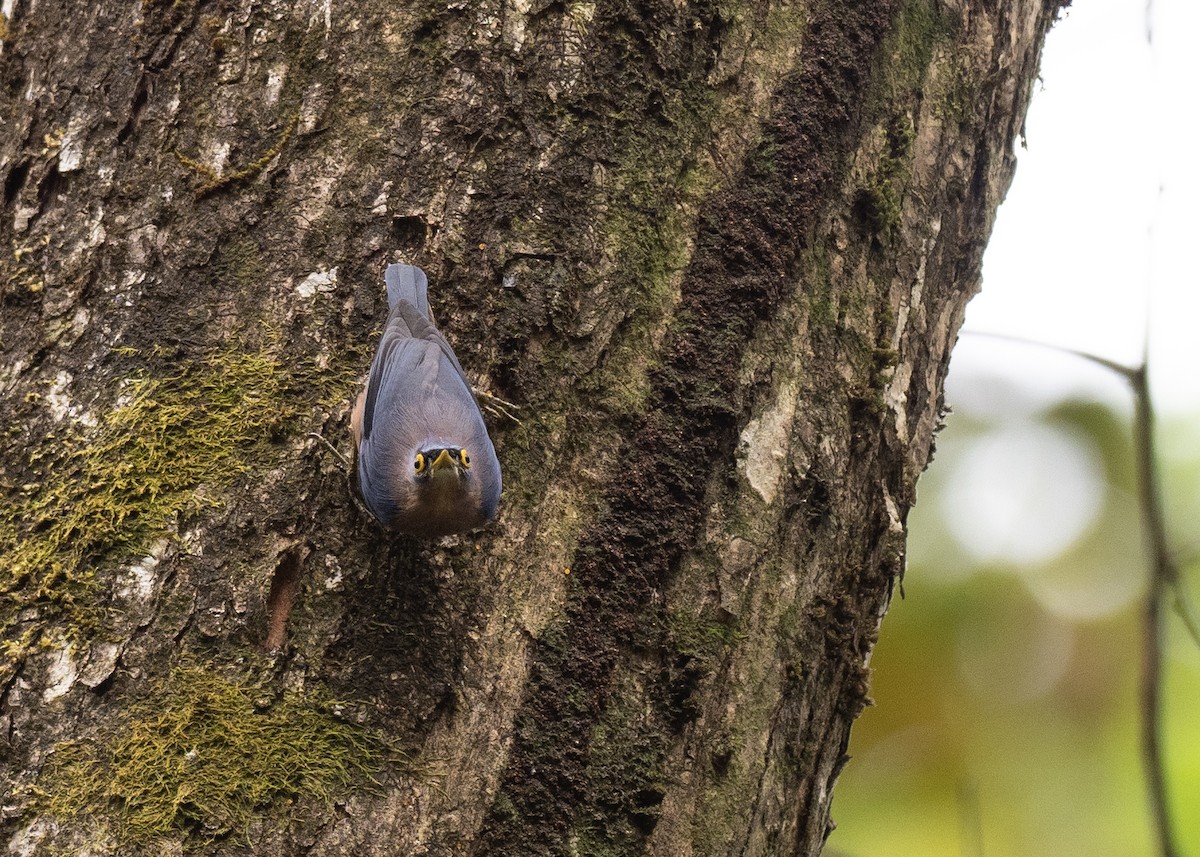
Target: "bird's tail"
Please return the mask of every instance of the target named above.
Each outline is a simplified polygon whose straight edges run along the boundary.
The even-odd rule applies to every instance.
[[[426,275],[420,267],[403,264],[390,264],[384,273],[388,296],[389,307],[394,307],[401,301],[406,301],[415,307],[429,320],[430,312],[427,293],[428,283]]]

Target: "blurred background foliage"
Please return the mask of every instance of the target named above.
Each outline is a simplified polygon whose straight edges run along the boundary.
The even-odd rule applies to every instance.
[[[852,730],[851,761],[839,779],[832,810],[837,824],[825,853],[879,857],[962,855],[966,857],[1137,857],[1156,854],[1140,747],[1138,695],[1144,597],[1150,573],[1137,499],[1131,431],[1132,399],[1046,398],[1002,375],[975,371],[951,372],[947,397],[953,408],[938,439],[935,460],[920,482],[918,503],[910,515],[909,558],[902,599],[894,599],[872,659],[874,704]],[[1200,648],[1172,613],[1166,649],[1164,726],[1168,778],[1179,845],[1185,854],[1200,854]],[[1200,589],[1197,521],[1200,516],[1200,417],[1169,413],[1158,418],[1158,456],[1171,540],[1191,593]]]

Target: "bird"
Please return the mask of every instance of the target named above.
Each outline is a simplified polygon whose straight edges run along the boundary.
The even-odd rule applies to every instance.
[[[495,517],[502,488],[500,464],[472,389],[454,352],[435,325],[429,305],[427,275],[417,266],[391,263],[384,273],[390,311],[366,382],[356,402],[351,421],[360,495],[366,507],[386,530],[419,537],[440,537],[478,528]]]

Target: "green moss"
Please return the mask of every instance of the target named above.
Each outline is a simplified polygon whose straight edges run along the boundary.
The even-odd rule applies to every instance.
[[[713,138],[713,129],[741,129],[748,108],[744,99],[723,97],[704,73],[683,80],[678,88],[662,92],[662,122],[631,125],[620,149],[625,155],[613,171],[609,213],[602,229],[608,240],[606,249],[618,268],[610,277],[632,285],[626,328],[618,338],[599,376],[602,400],[615,413],[642,414],[648,404],[650,364],[645,355],[658,352],[653,342],[675,304],[678,282],[691,258],[696,216],[705,199],[710,198],[722,180],[716,164],[707,157],[721,141]],[[744,3],[721,4],[719,17],[730,26],[743,31],[748,44],[768,59],[758,71],[764,86],[774,85],[769,78],[790,68],[789,49],[804,30],[803,14],[796,8],[771,9],[758,21],[756,12]],[[749,147],[747,172],[760,171],[766,176],[774,173],[777,146],[768,139]],[[726,36],[735,45],[740,37]]]
[[[268,461],[267,449],[307,399],[336,390],[348,394],[349,376],[331,368],[284,367],[271,350],[248,353],[222,351],[158,377],[140,370],[117,384],[117,401],[93,430],[66,429],[41,439],[26,453],[16,451],[21,438],[11,438],[6,456],[26,456],[31,477],[20,486],[9,486],[9,499],[0,508],[0,631],[6,668],[11,670],[51,621],[72,640],[91,636],[103,626],[98,568],[143,554],[154,540],[172,532],[178,516],[220,503],[220,490],[255,465]]]
[[[743,688],[735,722],[712,736],[708,745],[707,759],[711,772],[690,821],[692,853],[698,857],[714,857],[730,853],[735,831],[745,828],[748,807],[746,795],[759,788],[765,759],[754,749],[779,710],[779,685],[759,666],[750,665],[747,674],[739,679]],[[775,633],[785,628],[776,624],[775,630],[765,629],[750,646],[776,645]]]
[[[510,797],[507,792],[502,789],[497,793],[492,806],[492,811],[498,815],[512,822],[519,822],[519,815]]]
[[[962,123],[978,109],[981,82],[977,74],[963,57],[957,55],[948,59],[947,63],[941,67],[931,87],[934,114],[942,119]]]
[[[709,613],[697,615],[688,610],[678,609],[668,612],[668,639],[673,649],[681,655],[703,661],[709,661],[725,652],[746,636],[729,622],[719,620]]]
[[[854,212],[872,232],[881,236],[892,237],[900,225],[900,198],[896,186],[880,174],[876,174],[865,186],[860,189],[854,200]]]
[[[950,39],[958,25],[952,15],[930,0],[904,0],[894,26],[884,41],[881,50],[883,66],[879,84],[870,97],[870,113],[880,117],[888,138],[886,149],[873,170],[862,183],[853,202],[854,214],[872,233],[882,239],[891,239],[900,226],[903,188],[907,182],[915,129],[910,115],[926,84],[938,45]]]
[[[594,809],[576,822],[573,832],[573,852],[584,857],[605,857],[609,855],[640,853],[644,838],[656,824],[668,783],[664,780],[663,767],[667,738],[653,722],[640,699],[643,693],[628,686],[609,705],[591,733],[587,769],[589,799],[586,805]]]
[[[329,804],[357,783],[368,781],[392,752],[382,739],[336,717],[337,703],[321,692],[289,693],[278,699],[264,681],[236,674],[226,677],[211,664],[179,666],[147,695],[133,703],[112,733],[58,745],[39,781],[37,799],[41,810],[60,818],[90,816],[107,820],[122,843],[145,843],[157,837],[188,837],[205,841],[243,832],[270,808],[288,800]]]
[[[250,235],[243,234],[233,236],[218,247],[208,267],[207,276],[212,282],[221,284],[223,291],[251,291],[258,293],[262,283],[268,281],[268,276],[258,244]]]
[[[235,183],[246,182],[256,177],[281,153],[297,127],[300,117],[298,113],[291,118],[274,144],[268,148],[259,157],[242,167],[219,173],[209,165],[176,151],[175,156],[182,165],[194,173],[197,177],[194,192],[198,198],[204,197]]]
[[[737,829],[746,807],[746,796],[758,786],[754,772],[741,763],[736,748],[741,740],[736,736],[726,736],[715,743],[711,756],[722,760],[724,767],[719,778],[705,790],[699,802],[699,809],[692,817],[691,842],[696,857],[712,857],[729,853],[733,838],[733,831]]]
[[[927,77],[937,44],[950,38],[957,24],[951,14],[932,0],[904,0],[894,28],[884,41],[882,49],[885,62],[882,91],[875,98],[884,105],[906,100],[920,91]]]
[[[875,169],[860,188],[854,200],[853,209],[856,216],[872,233],[882,238],[893,238],[901,223],[902,192],[908,180],[912,149],[915,133],[911,120],[904,117],[895,120],[887,130],[885,150],[879,157]]]
[[[620,275],[631,279],[638,287],[634,294],[635,302],[631,310],[626,334],[618,339],[599,379],[603,392],[603,404],[613,412],[629,414],[643,412],[647,406],[650,392],[648,372],[651,366],[645,355],[655,353],[651,341],[655,330],[662,321],[672,302],[674,279],[686,263],[685,231],[678,211],[659,218],[644,217],[629,211],[620,211],[611,218],[607,228],[615,247],[614,254],[622,260]]]
[[[813,242],[804,249],[802,255],[802,264],[805,300],[808,306],[810,326],[815,330],[832,332],[837,322],[837,314],[830,262],[825,246],[818,242]]]
[[[693,152],[714,108],[708,93],[695,93],[695,101],[676,105],[677,119],[664,128],[641,129],[625,148],[626,159],[616,172],[611,198],[614,202],[602,229],[607,237],[608,253],[617,266],[610,278],[629,284],[626,330],[618,337],[597,381],[606,407],[617,413],[640,413],[646,408],[649,394],[648,372],[651,367],[644,355],[655,353],[652,340],[673,303],[677,279],[690,258],[691,208],[708,190],[710,180],[699,167],[680,165],[680,152]]]

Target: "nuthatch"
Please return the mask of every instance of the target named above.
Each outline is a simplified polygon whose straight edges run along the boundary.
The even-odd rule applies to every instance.
[[[360,492],[367,507],[386,528],[411,535],[432,537],[467,531],[480,526],[495,516],[501,489],[500,466],[480,411],[457,357],[433,323],[427,296],[427,275],[418,267],[392,263],[385,272],[390,313],[371,366],[367,384],[357,400],[352,419]]]

